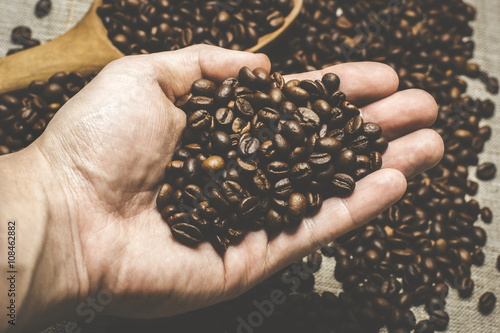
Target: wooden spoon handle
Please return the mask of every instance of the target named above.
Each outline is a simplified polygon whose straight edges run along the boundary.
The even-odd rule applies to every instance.
[[[100,70],[110,62],[124,56],[111,42],[107,36],[107,32],[96,12],[96,8],[100,5],[102,1],[95,1],[87,14],[74,28],[62,36],[40,46],[20,52],[4,58],[0,58],[0,94],[9,91],[26,88],[34,80],[45,80],[55,73],[60,71],[69,72],[76,71],[87,74]]]

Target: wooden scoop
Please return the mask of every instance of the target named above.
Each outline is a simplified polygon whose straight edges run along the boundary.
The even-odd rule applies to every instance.
[[[9,91],[26,88],[34,80],[47,80],[54,74],[61,71],[68,72],[76,71],[86,74],[98,71],[110,62],[125,55],[116,48],[108,38],[106,29],[97,13],[97,8],[102,5],[102,0],[95,0],[88,12],[76,26],[65,34],[47,43],[0,59],[0,94]],[[256,45],[246,51],[256,52],[279,36],[292,23],[299,13],[303,4],[303,0],[293,0],[293,9],[285,19],[284,25],[277,30],[261,37]]]

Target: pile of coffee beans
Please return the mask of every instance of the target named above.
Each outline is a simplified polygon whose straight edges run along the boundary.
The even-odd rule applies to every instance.
[[[217,0],[211,1],[193,0],[189,1],[181,0],[158,0],[154,1],[140,0],[105,0],[103,5],[97,9],[107,29],[109,37],[113,44],[125,54],[142,54],[179,49],[195,44],[208,44],[236,50],[244,50],[256,45],[259,38],[282,27],[286,17],[293,7],[292,0]]]
[[[228,78],[218,86],[209,80],[201,79],[194,82],[190,93],[175,102],[187,114],[187,126],[182,137],[182,147],[176,151],[166,171],[166,182],[162,187],[158,197],[158,207],[163,217],[170,227],[175,238],[186,245],[195,246],[203,240],[210,240],[218,251],[224,252],[230,244],[237,243],[244,237],[246,231],[265,228],[270,234],[297,227],[304,217],[316,214],[321,207],[324,199],[333,196],[348,197],[355,189],[355,181],[382,167],[382,155],[388,144],[377,124],[364,122],[357,107],[347,101],[344,93],[338,90],[341,79],[333,73],[325,74],[321,80],[291,80],[285,83],[280,73],[269,74],[266,70],[259,68],[252,70],[243,66],[237,78]]]
[[[53,75],[47,82],[43,81],[33,81],[27,89],[7,94],[0,95],[0,155],[11,153],[19,150],[25,147],[35,140],[45,129],[48,123],[59,109],[65,103],[85,86],[94,76],[87,77],[75,72],[67,74],[61,72]]]

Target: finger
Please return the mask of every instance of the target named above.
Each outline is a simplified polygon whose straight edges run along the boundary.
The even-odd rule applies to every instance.
[[[191,83],[198,79],[205,78],[217,82],[219,82],[231,76],[237,76],[241,67],[246,66],[252,69],[260,67],[270,71],[270,62],[267,56],[263,54],[257,54],[246,52],[229,50],[213,46],[203,45],[196,45],[176,51],[159,53],[148,55],[150,62],[154,69],[156,78],[167,95],[172,100],[181,96],[189,92],[191,88]]]
[[[410,89],[397,92],[390,96],[365,106],[361,110],[361,114],[366,122],[374,122],[380,125],[383,129],[383,135],[390,140],[419,129],[431,126],[437,118],[438,107],[433,97],[428,93],[422,90],[416,89]]]
[[[395,71],[389,66],[384,64],[372,62],[359,62],[357,63],[342,64],[315,71],[285,76],[285,80],[298,79],[302,80],[307,79],[314,80],[321,79],[323,75],[330,72],[338,75],[340,79],[340,85],[339,89],[346,94],[348,100],[359,107],[388,96],[396,92],[399,84],[399,80]]]
[[[395,168],[404,174],[407,178],[411,178],[417,174],[429,169],[436,165],[442,157],[444,152],[444,144],[440,135],[432,129],[422,129],[392,141],[390,143],[386,151],[383,156],[383,161],[382,168]]]
[[[401,198],[406,189],[406,179],[399,171],[392,169],[383,169],[369,175],[358,182],[355,190],[349,198],[331,198],[325,201],[319,213],[313,217],[304,219],[296,232],[292,234],[282,233],[269,243],[268,259],[269,267],[281,267],[303,257],[312,251],[327,244],[332,240],[349,231],[366,223]]]

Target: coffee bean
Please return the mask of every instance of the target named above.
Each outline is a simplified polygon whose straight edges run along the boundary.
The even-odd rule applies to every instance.
[[[497,270],[500,271],[500,254],[497,258],[496,265]]]
[[[245,220],[249,220],[253,218],[258,214],[259,208],[260,203],[258,198],[254,196],[250,196],[245,198],[238,204],[237,212],[238,210],[238,215],[241,219]]]
[[[489,207],[484,207],[480,209],[481,219],[486,223],[491,223],[492,219],[492,213]]]
[[[336,74],[330,73],[328,73],[323,76],[322,81],[325,86],[328,90],[330,92],[334,92],[338,90],[340,84],[340,80],[338,76]]]
[[[196,110],[188,119],[188,126],[194,129],[199,131],[208,129],[210,126],[212,122],[212,117],[207,110]]]
[[[185,223],[177,223],[171,227],[171,231],[174,238],[185,245],[192,247],[196,246],[200,243],[202,239],[202,235],[199,229],[193,225]]]
[[[303,107],[299,107],[295,113],[294,112],[294,116],[297,121],[303,129],[307,131],[311,131],[316,129],[319,127],[320,123],[320,119],[318,115],[313,111],[310,109]]]
[[[220,108],[216,111],[215,116],[215,123],[223,129],[225,129],[230,128],[233,122],[235,117],[233,112],[231,109],[227,108]]]
[[[36,3],[35,10],[35,14],[38,18],[42,18],[48,15],[50,12],[52,5],[52,4],[51,0],[40,0]]]
[[[257,78],[253,71],[251,70],[247,67],[242,67],[239,72],[238,79],[238,80],[242,85],[250,87],[254,87],[257,81]]]
[[[199,96],[214,97],[217,86],[212,81],[204,79],[201,79],[197,80],[192,84],[191,91],[195,96]]]
[[[458,286],[459,293],[460,297],[465,298],[467,298],[471,296],[474,289],[474,281],[468,277],[467,277],[460,279]]]
[[[370,140],[374,140],[379,139],[382,133],[382,130],[380,126],[374,123],[364,123],[363,126],[363,131],[364,135],[368,137]]]
[[[415,328],[415,333],[433,333],[435,332],[433,324],[428,320],[423,320],[419,322],[418,322]]]
[[[355,183],[354,179],[350,176],[346,174],[340,173],[334,175],[334,177],[332,182],[333,188],[333,190],[338,196],[343,197],[349,196],[353,192],[355,187]]]
[[[309,164],[305,162],[301,162],[294,165],[290,168],[289,176],[294,184],[299,187],[305,185],[309,183],[313,176],[313,172],[310,165]]]
[[[447,327],[449,322],[449,316],[447,312],[443,310],[437,310],[430,314],[430,322],[432,323],[436,330],[440,331],[444,331]]]
[[[375,140],[372,144],[373,149],[377,151],[382,154],[384,153],[388,146],[388,140],[383,137],[378,138],[380,139]]]
[[[174,190],[172,186],[170,184],[166,183],[162,185],[162,186],[157,197],[157,204],[158,208],[160,211],[166,206],[169,204],[172,198]]]
[[[493,310],[495,306],[496,302],[496,296],[491,292],[485,292],[479,299],[479,304],[478,309],[479,307],[480,312],[486,315],[490,314]]]
[[[271,189],[271,186],[267,177],[263,170],[259,169],[257,169],[253,177],[253,183],[258,191],[266,193],[267,192]]]
[[[380,169],[382,165],[382,158],[381,154],[377,151],[375,151],[370,154],[370,167],[371,171],[376,171]]]
[[[222,192],[224,196],[229,203],[233,205],[237,205],[246,197],[245,192],[239,183],[238,183],[234,181],[225,181],[222,185]]]
[[[253,137],[248,133],[244,133],[241,137],[239,141],[239,151],[242,155],[247,156],[255,154],[258,150],[260,146],[260,143],[258,139]]]
[[[274,135],[273,142],[273,146],[278,156],[279,157],[283,159],[288,158],[291,152],[291,147],[287,140],[280,134],[278,133]]]
[[[295,225],[299,223],[304,218],[307,208],[307,201],[304,195],[300,193],[294,193],[289,196],[288,202],[288,207],[287,211],[290,221]]]
[[[341,152],[337,157],[335,161],[335,165],[338,171],[348,171],[352,170],[355,166],[357,161],[356,159],[356,155],[353,150],[346,149]]]
[[[24,45],[25,42],[31,39],[32,33],[31,29],[29,27],[25,26],[17,26],[12,30],[11,35],[11,39],[12,43]]]
[[[304,142],[305,137],[305,133],[302,127],[298,121],[293,120],[289,120],[284,123],[282,127],[281,132],[283,135],[292,145],[297,146],[302,145]]]
[[[342,145],[340,141],[334,138],[330,137],[326,137],[319,139],[316,144],[317,149],[321,152],[323,152],[327,153],[332,156],[335,156],[341,149]]]
[[[476,175],[478,179],[485,180],[489,180],[494,178],[496,174],[496,166],[492,163],[487,162],[489,163],[483,163],[477,166]]]
[[[207,173],[214,173],[219,172],[223,170],[225,166],[225,162],[223,158],[219,156],[215,155],[208,158],[202,163],[201,168]]]
[[[269,232],[274,233],[278,232],[282,230],[282,215],[274,209],[270,209],[267,213],[266,216],[266,220],[265,218],[267,230],[269,230]]]
[[[356,117],[350,119],[345,126],[344,131],[345,135],[354,135],[361,131],[363,127],[363,120],[360,116],[356,116]]]

